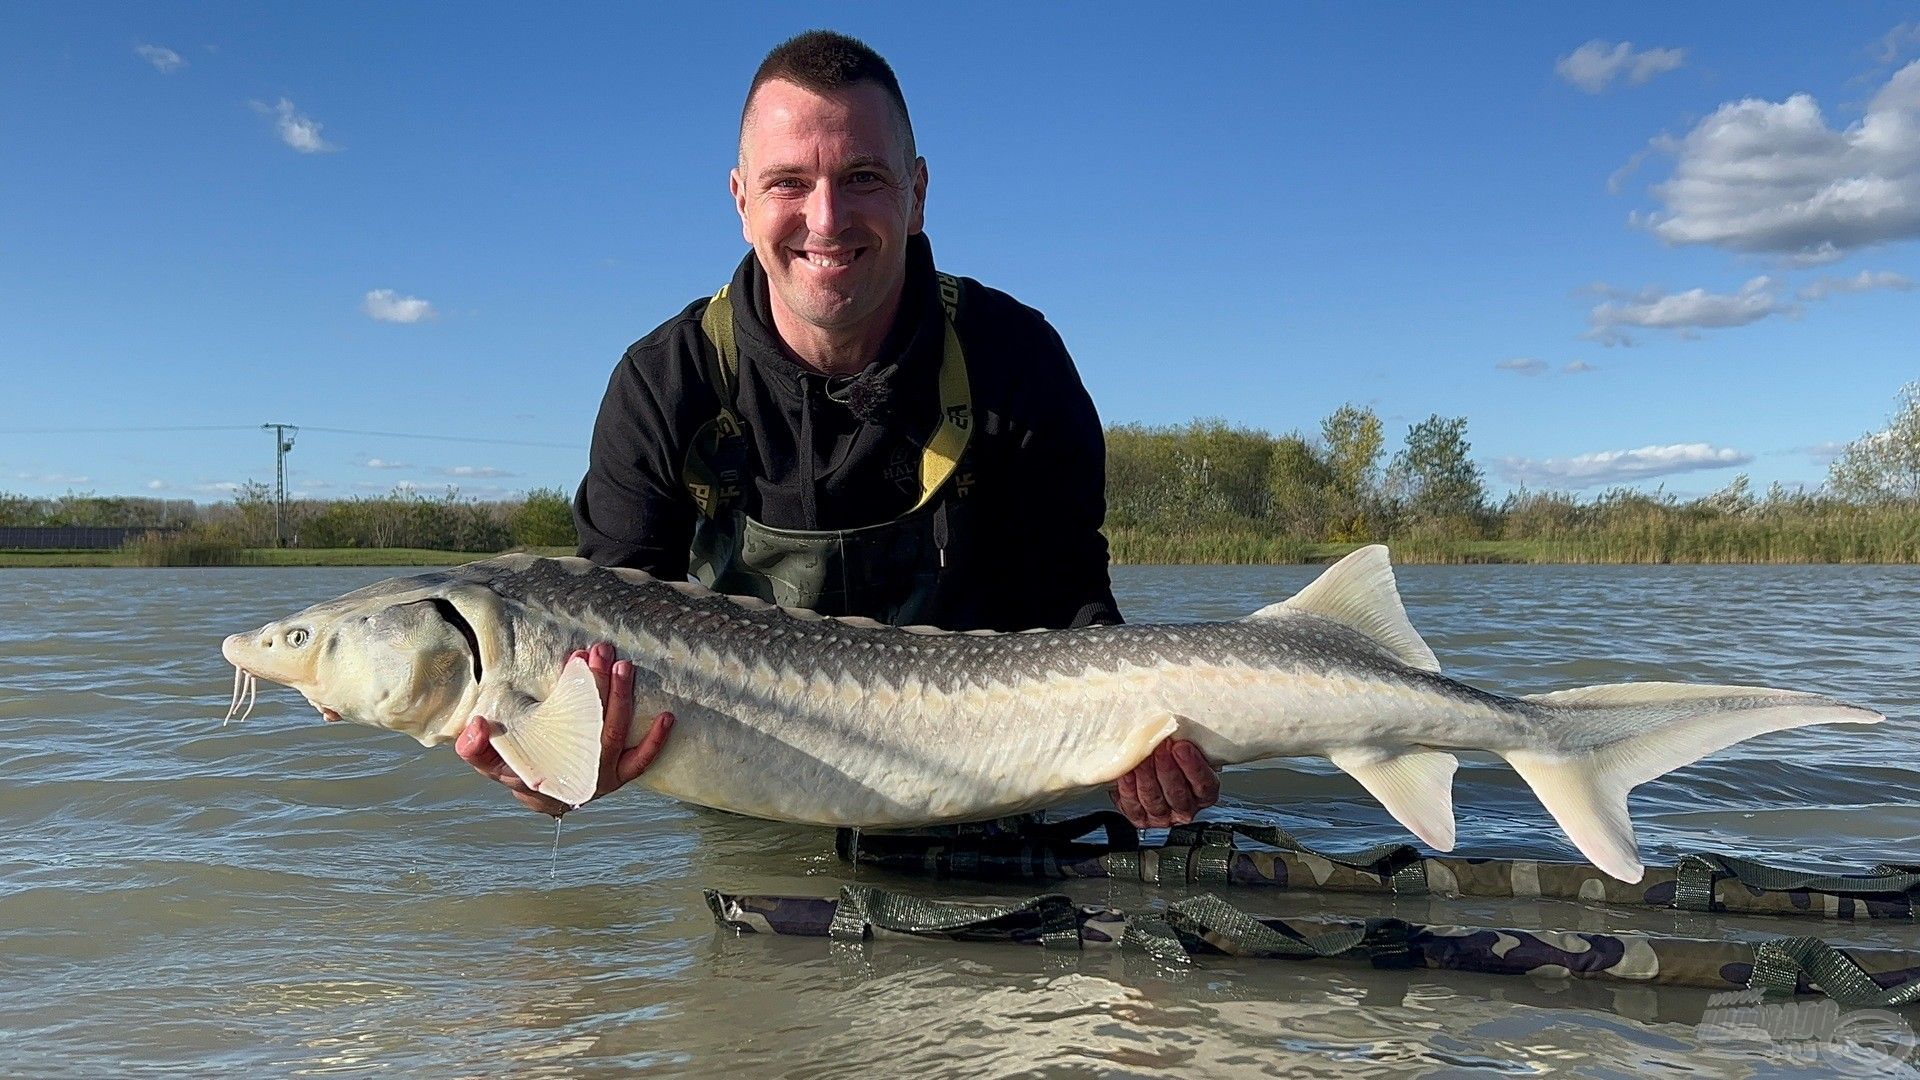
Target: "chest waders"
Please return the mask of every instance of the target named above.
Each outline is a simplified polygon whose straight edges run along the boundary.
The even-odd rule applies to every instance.
[[[945,339],[938,376],[939,418],[920,455],[918,499],[908,511],[889,521],[843,530],[784,530],[757,521],[742,509],[746,485],[751,482],[753,447],[736,407],[739,361],[729,287],[722,287],[707,307],[701,325],[713,349],[707,377],[719,400],[718,414],[694,435],[683,466],[683,481],[700,514],[691,546],[690,570],[701,582],[719,592],[753,596],[787,606],[808,608],[830,616],[863,615],[897,625],[928,621],[953,554],[950,549],[963,508],[968,478],[959,475],[974,424],[967,367],[954,325],[960,298],[959,279],[939,274]]]

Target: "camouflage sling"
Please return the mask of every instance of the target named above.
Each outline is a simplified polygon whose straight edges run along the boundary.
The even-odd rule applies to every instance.
[[[1347,919],[1255,917],[1209,894],[1170,904],[1162,911],[1132,915],[1111,907],[1075,905],[1062,895],[1040,895],[1013,904],[973,904],[903,896],[852,884],[838,898],[737,895],[708,890],[705,897],[718,923],[739,932],[850,939],[900,935],[943,940],[1040,944],[1052,949],[1130,946],[1167,962],[1188,963],[1196,956],[1349,960],[1382,968],[1463,970],[1489,974],[1602,980],[1620,983],[1757,991],[1765,995],[1822,994],[1841,1004],[1894,1008],[1920,1003],[1920,952],[1837,948],[1814,938],[1783,938],[1756,944],[1649,935],[1427,925],[1391,918]]]
[[[897,872],[989,881],[1112,878],[1154,883],[1259,886],[1315,891],[1562,900],[1695,911],[1847,919],[1913,919],[1920,892],[1920,867],[1885,863],[1863,873],[1821,874],[1781,869],[1726,855],[1688,854],[1669,867],[1649,866],[1641,882],[1629,884],[1582,863],[1424,855],[1410,845],[1386,845],[1351,853],[1316,852],[1276,827],[1236,822],[1203,822],[1171,829],[1164,845],[1142,846],[1134,829],[1119,814],[1105,812],[1051,824],[1015,820],[990,826],[901,834],[864,832],[855,853],[842,835],[842,858]],[[1108,840],[1099,844],[1078,839],[1104,827]],[[1266,848],[1244,847],[1239,841],[1252,840]]]

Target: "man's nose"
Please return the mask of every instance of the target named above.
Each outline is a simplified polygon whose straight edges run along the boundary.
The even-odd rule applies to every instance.
[[[815,186],[808,196],[806,210],[806,220],[809,231],[816,236],[835,237],[845,229],[845,204],[831,180],[823,180]]]

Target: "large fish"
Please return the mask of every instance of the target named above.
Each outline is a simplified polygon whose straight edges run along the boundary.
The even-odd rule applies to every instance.
[[[606,640],[635,665],[636,715],[672,710],[678,720],[664,751],[638,782],[677,799],[763,818],[835,826],[893,827],[985,819],[1046,806],[1113,782],[1168,738],[1190,739],[1219,766],[1285,756],[1323,755],[1352,775],[1415,835],[1444,852],[1456,839],[1450,792],[1457,751],[1490,751],[1511,763],[1586,857],[1610,875],[1633,882],[1643,874],[1625,800],[1632,787],[1756,734],[1820,723],[1878,723],[1881,714],[1814,694],[1739,686],[1623,682],[1512,698],[1450,680],[1406,618],[1383,546],[1358,549],[1293,597],[1233,622],[1107,626],[1017,633],[953,632],[821,616],[579,560],[512,555],[370,586],[225,641],[222,652],[236,667],[236,704],[255,676],[297,688],[324,716],[400,731],[428,746],[453,739],[472,715],[488,717],[501,757],[537,790],[577,806],[594,794],[602,710],[593,675],[569,652]]]

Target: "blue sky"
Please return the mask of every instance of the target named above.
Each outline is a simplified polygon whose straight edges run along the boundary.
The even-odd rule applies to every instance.
[[[1390,445],[1427,413],[1460,414],[1495,490],[1630,482],[1701,494],[1745,471],[1757,482],[1818,483],[1833,446],[1881,426],[1901,384],[1920,377],[1920,23],[1912,4],[1751,5],[1284,5],[1199,18],[1124,4],[733,6],[621,6],[74,4],[7,5],[0,44],[0,489],[46,495],[73,489],[209,500],[273,467],[266,421],[303,425],[289,462],[297,492],[358,495],[406,483],[486,497],[577,481],[605,377],[627,344],[724,280],[746,249],[725,190],[743,87],[766,48],[796,31],[825,25],[864,37],[900,74],[931,175],[927,229],[940,264],[1012,292],[1059,326],[1106,421],[1162,424],[1209,416],[1269,430],[1308,429],[1346,400],[1370,405],[1387,420]],[[230,430],[70,432],[45,429],[151,427]]]

